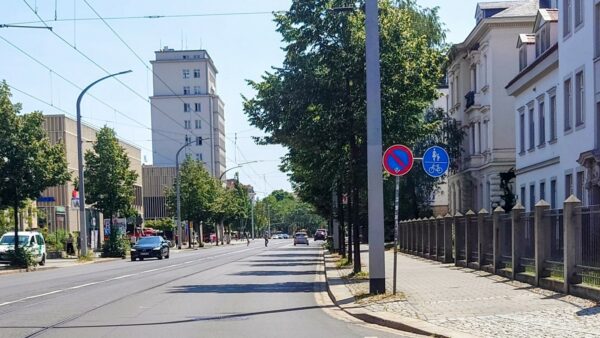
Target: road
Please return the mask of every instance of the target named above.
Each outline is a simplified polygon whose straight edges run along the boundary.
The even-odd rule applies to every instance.
[[[137,261],[124,260],[28,273],[23,273],[0,276],[0,337],[282,337],[398,337],[399,332],[365,324],[343,313],[332,304],[326,295],[320,245],[313,243],[307,247],[294,247],[289,240],[273,240],[266,249],[260,239],[248,246],[239,245],[173,253],[170,259]]]

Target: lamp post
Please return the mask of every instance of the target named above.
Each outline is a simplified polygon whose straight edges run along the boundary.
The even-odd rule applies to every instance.
[[[85,202],[84,179],[83,156],[83,151],[82,149],[83,145],[82,136],[80,104],[85,93],[93,86],[99,82],[112,77],[132,72],[131,70],[128,70],[108,75],[93,82],[85,88],[83,90],[78,97],[76,104],[77,131],[78,161],[79,185],[79,207],[80,233],[81,253],[82,257],[87,255],[87,230],[85,216]]]
[[[194,142],[195,141],[187,141],[176,153],[176,196],[177,230],[177,235],[178,239],[177,243],[178,249],[181,249],[182,236],[181,217],[181,213],[180,190],[180,184],[179,161],[179,155],[182,150]]]
[[[261,160],[254,160],[256,161],[251,161],[240,163],[233,167],[226,170],[219,176],[219,180],[222,180],[223,176],[229,171],[235,169],[240,168],[244,165],[246,164],[262,162]]]

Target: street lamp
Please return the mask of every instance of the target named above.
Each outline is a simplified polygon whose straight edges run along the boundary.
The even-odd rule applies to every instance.
[[[80,214],[79,216],[80,220],[80,233],[81,253],[82,257],[87,255],[87,231],[85,217],[85,204],[84,181],[83,156],[83,151],[82,149],[83,145],[82,136],[80,104],[85,93],[93,86],[99,82],[112,77],[132,72],[131,70],[128,70],[108,75],[93,82],[85,88],[83,90],[78,97],[76,105],[77,131],[78,161],[79,182]]]
[[[262,162],[263,161],[257,160],[253,161],[251,161],[240,163],[233,167],[226,170],[220,175],[219,180],[222,180],[223,176],[229,171],[235,169],[240,168],[244,165],[246,164]]]
[[[182,236],[181,217],[181,212],[180,191],[180,184],[179,161],[179,155],[182,150],[193,143],[195,141],[187,141],[176,153],[176,201],[177,223],[178,249],[181,249]]]

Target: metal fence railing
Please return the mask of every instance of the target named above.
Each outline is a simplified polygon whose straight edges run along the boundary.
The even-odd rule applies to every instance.
[[[600,206],[592,206],[590,207],[581,208],[575,212],[579,212],[581,216],[581,243],[578,247],[581,251],[580,253],[581,261],[577,263],[577,273],[581,279],[582,283],[595,286],[600,286]]]
[[[482,260],[482,265],[489,265],[493,264],[493,216],[489,215],[485,217],[484,216],[483,233],[484,242],[482,245],[482,251],[483,255]]]
[[[466,259],[465,243],[465,227],[466,221],[464,217],[455,218],[455,243],[457,256],[456,259],[457,261],[461,261]]]
[[[468,257],[470,262],[477,262],[479,258],[478,255],[478,220],[476,215],[467,216],[468,228],[468,248],[470,251]]]
[[[499,218],[499,240],[500,260],[501,268],[512,268],[512,216],[509,214],[502,214]]]
[[[436,243],[437,253],[437,257],[441,257],[444,256],[444,221],[440,219],[439,219],[437,220],[436,221],[436,232],[437,234],[436,239],[437,245]]]

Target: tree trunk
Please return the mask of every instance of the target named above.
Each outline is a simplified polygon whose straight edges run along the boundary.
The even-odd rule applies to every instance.
[[[352,195],[353,210],[352,217],[353,221],[354,255],[354,272],[355,274],[361,271],[360,243],[360,224],[358,216],[359,208],[358,186],[353,186],[352,191]]]
[[[219,223],[215,223],[214,227],[215,229],[215,243],[217,247],[219,244],[219,238],[220,240],[219,231]]]
[[[352,204],[350,200],[350,194],[346,193],[346,198],[348,209],[347,211],[348,215],[348,238],[347,257],[348,263],[353,263],[353,248],[352,244],[353,232],[353,220],[352,218],[354,206]]]
[[[339,186],[338,188],[338,192],[337,196],[338,200],[338,212],[339,232],[340,248],[340,252],[343,258],[346,258],[345,238],[344,223],[344,209],[341,196],[341,191],[342,191]]]

